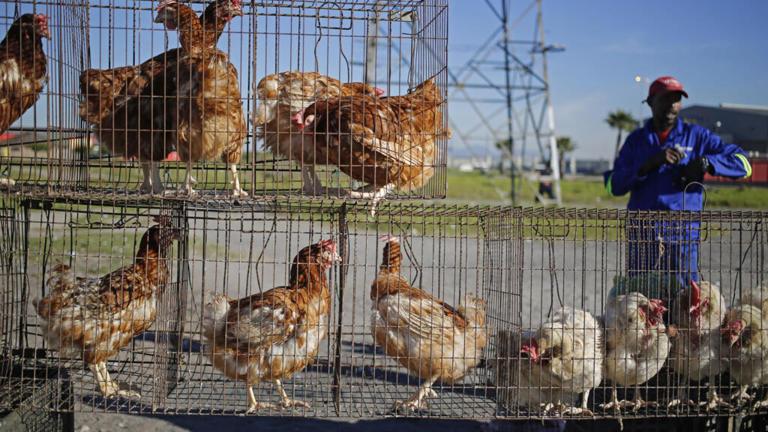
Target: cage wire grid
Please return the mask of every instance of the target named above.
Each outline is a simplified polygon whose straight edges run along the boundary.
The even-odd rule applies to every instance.
[[[370,418],[391,415],[462,418],[553,418],[561,415],[526,403],[525,391],[555,391],[552,383],[527,384],[534,366],[520,345],[564,304],[602,317],[614,287],[632,288],[660,298],[657,271],[627,279],[627,230],[641,221],[690,222],[692,215],[593,210],[555,210],[387,203],[374,220],[368,216],[366,206],[333,202],[262,201],[259,206],[214,209],[185,203],[167,203],[163,206],[121,206],[103,202],[19,200],[5,205],[3,222],[6,289],[3,294],[5,318],[3,394],[3,404],[36,387],[14,377],[11,370],[41,371],[31,379],[38,385],[70,375],[72,397],[53,409],[66,411],[195,414],[244,414],[247,406],[245,382],[226,378],[211,362],[205,351],[211,342],[203,336],[204,307],[215,294],[238,299],[287,284],[291,261],[301,248],[324,239],[335,239],[342,261],[327,271],[330,306],[318,351],[306,367],[282,379],[288,397],[308,402],[310,407],[257,409],[258,415]],[[141,397],[103,398],[79,355],[64,356],[41,339],[41,322],[30,302],[44,293],[44,272],[58,261],[71,262],[77,276],[99,276],[129,262],[139,238],[151,223],[148,216],[164,212],[174,215],[174,224],[185,232],[169,256],[171,277],[158,301],[158,313],[153,325],[108,361],[108,369],[116,381],[141,393]],[[411,397],[428,378],[407,368],[372,338],[371,286],[383,259],[383,235],[399,236],[403,258],[401,274],[412,285],[458,309],[468,293],[486,301],[486,319],[481,327],[488,336],[475,366],[456,382],[436,382],[424,409],[392,411],[393,404]],[[717,283],[729,305],[765,281],[765,212],[706,212],[694,215],[701,225],[700,278]],[[666,408],[683,388],[694,402],[706,401],[708,382],[689,382],[671,369],[671,353],[657,374],[639,386],[643,397],[659,406],[623,411],[622,418],[752,414],[752,403],[737,409],[708,411],[697,405]],[[605,379],[592,390],[587,406],[594,415],[574,418],[614,418],[617,414],[600,406],[610,400],[611,382]],[[267,380],[253,384],[257,401],[277,404],[280,400],[274,384]],[[739,389],[725,372],[715,379],[717,391],[725,397]],[[618,386],[619,399],[633,399],[633,387]],[[451,351],[443,355],[452,361],[463,362],[469,356]],[[428,361],[438,356],[427,352],[409,360]],[[719,352],[726,364],[733,361],[726,352]]]
[[[445,196],[447,153],[447,138],[441,131],[447,130],[447,2],[443,0],[398,1],[365,1],[276,1],[242,2],[243,16],[232,18],[219,38],[217,48],[237,70],[239,94],[227,93],[225,101],[232,106],[242,105],[244,124],[241,158],[237,165],[242,186],[250,195],[302,196],[301,158],[292,161],[265,148],[265,140],[292,141],[300,134],[289,127],[257,120],[262,107],[288,104],[288,96],[265,95],[258,87],[262,80],[283,72],[318,73],[343,83],[366,82],[385,91],[387,96],[402,96],[429,78],[436,83],[442,101],[437,105],[435,126],[423,126],[413,139],[415,151],[425,150],[426,158],[408,162],[422,173],[416,183],[424,185],[391,192],[390,198],[440,198]],[[47,14],[51,36],[42,46],[48,60],[48,81],[37,102],[8,131],[16,135],[3,143],[2,174],[15,181],[14,190],[30,193],[86,194],[92,197],[139,194],[143,168],[137,159],[120,156],[126,153],[158,152],[169,155],[182,145],[174,137],[175,126],[166,126],[148,118],[129,122],[130,113],[169,111],[193,95],[168,94],[157,82],[150,82],[142,98],[129,97],[130,87],[114,75],[101,75],[101,82],[110,82],[119,92],[113,94],[80,85],[80,75],[89,68],[104,70],[138,65],[152,58],[169,67],[168,80],[183,79],[184,69],[171,58],[161,55],[178,47],[179,34],[153,22],[157,3],[143,0],[125,1],[110,0],[53,2],[20,0],[3,4],[0,31],[5,32],[18,14],[31,12]],[[364,185],[343,173],[352,170],[368,172],[372,167],[360,166],[351,155],[338,155],[343,160],[317,158],[317,175],[331,196],[342,197],[345,189]],[[229,168],[216,158],[195,161],[192,174],[203,197],[231,195]],[[160,162],[160,177],[170,191],[184,183],[185,166],[183,162]],[[320,99],[313,94],[322,84],[309,83],[301,95],[289,88],[291,111]],[[235,133],[236,121],[213,124],[216,133]],[[111,115],[95,120],[92,107],[83,118],[85,106],[102,108]],[[208,3],[194,0],[188,4],[200,14]],[[288,115],[276,109],[275,121],[288,123]],[[135,139],[138,133],[153,134],[151,139]],[[342,130],[335,135],[340,139],[350,134]],[[417,104],[424,102],[421,97],[413,96]],[[165,108],[152,107],[162,100]]]

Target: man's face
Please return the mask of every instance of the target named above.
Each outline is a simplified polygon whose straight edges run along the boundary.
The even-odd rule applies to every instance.
[[[657,128],[667,129],[669,127],[675,124],[677,118],[682,107],[682,93],[678,92],[666,92],[668,93],[659,94],[653,97],[649,102],[652,111],[654,123]]]

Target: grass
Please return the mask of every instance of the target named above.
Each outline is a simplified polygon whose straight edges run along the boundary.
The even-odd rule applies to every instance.
[[[461,172],[457,170],[448,169],[448,199],[453,202],[485,204],[510,204],[511,183],[508,176],[495,173],[485,174],[478,172]],[[564,207],[624,208],[629,196],[618,197],[610,196],[605,190],[600,178],[567,178],[561,182],[561,190]],[[729,185],[708,185],[706,207],[710,209],[768,209],[768,188],[755,186]],[[517,204],[524,206],[537,205],[534,199],[538,183],[522,177],[519,181]]]

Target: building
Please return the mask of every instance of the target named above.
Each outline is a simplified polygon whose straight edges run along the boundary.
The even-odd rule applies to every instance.
[[[734,181],[707,175],[705,179],[706,183],[731,183],[768,184],[768,106],[755,106],[724,103],[717,107],[694,105],[683,109],[680,114],[686,121],[704,126],[721,136],[724,141],[738,144],[748,153],[753,172],[751,178]]]
[[[680,114],[686,121],[704,126],[721,136],[725,141],[737,144],[747,151],[751,158],[768,157],[768,106],[757,106],[730,104],[722,104],[718,107],[695,105],[683,109]]]

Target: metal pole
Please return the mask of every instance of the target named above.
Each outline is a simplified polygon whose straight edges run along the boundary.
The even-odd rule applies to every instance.
[[[548,74],[546,48],[541,49],[542,57],[542,74],[546,85],[545,94],[545,101],[546,107],[549,139],[550,155],[550,167],[552,174],[552,180],[554,189],[555,199],[558,206],[562,205],[560,182],[560,174],[559,153],[555,133],[555,127],[554,112],[551,101]],[[544,35],[542,12],[542,0],[537,0],[537,25],[539,32],[539,42],[541,47],[544,47]]]
[[[516,205],[516,172],[514,156],[513,121],[513,110],[511,80],[510,49],[509,43],[510,39],[509,30],[508,0],[501,0],[502,19],[503,31],[504,61],[505,79],[505,89],[507,116],[507,130],[509,142],[509,150],[511,161],[510,167],[511,187],[511,199],[512,205]]]

